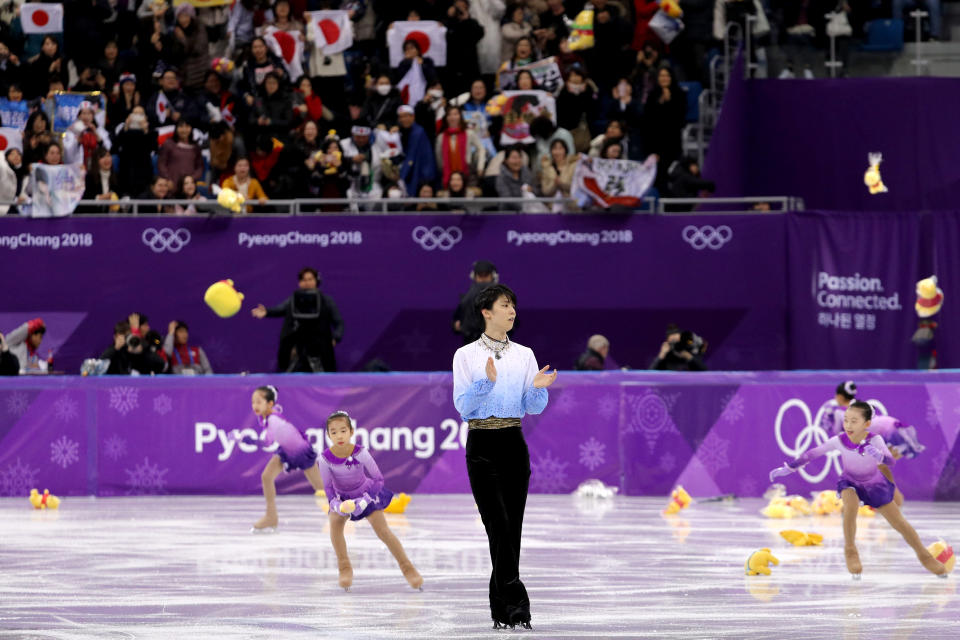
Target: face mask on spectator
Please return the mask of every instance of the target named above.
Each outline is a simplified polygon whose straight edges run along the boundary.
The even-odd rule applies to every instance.
[[[432,89],[428,91],[429,95],[434,98],[438,98],[438,99],[443,97],[443,91],[440,89]]]
[[[376,86],[376,92],[382,96],[385,96],[389,94],[391,90],[392,86],[388,84],[381,84]]]

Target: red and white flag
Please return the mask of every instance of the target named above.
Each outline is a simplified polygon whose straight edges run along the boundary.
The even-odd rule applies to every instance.
[[[34,3],[26,3],[21,6],[21,22],[23,34],[34,34],[61,33],[63,29],[63,4]]]
[[[170,116],[171,109],[169,101],[162,90],[158,94],[156,105],[156,116],[159,123],[165,123]]]
[[[640,205],[644,197],[656,179],[657,169],[657,157],[651,154],[644,163],[627,160],[604,159],[580,155],[573,176],[572,194],[583,207],[596,204],[606,209],[614,205],[635,207]]]
[[[294,82],[304,74],[302,64],[304,49],[304,43],[302,34],[298,32],[290,32],[279,30],[274,27],[268,27],[264,33],[264,39],[271,51],[281,59],[283,63],[290,80]]]
[[[400,81],[397,86],[404,104],[411,105],[415,105],[422,100],[426,92],[426,80],[423,72],[421,63],[414,61],[407,72]]]
[[[164,144],[167,140],[172,138],[175,132],[176,126],[174,125],[168,125],[156,128],[157,140],[157,144],[158,148]]]
[[[22,133],[19,129],[6,127],[0,127],[0,152],[5,152],[10,149],[17,149],[22,151]]]
[[[314,46],[319,53],[326,55],[331,55],[345,51],[353,45],[353,25],[347,11],[335,10],[305,12],[308,22],[308,27]]]
[[[414,40],[419,46],[422,56],[431,58],[436,66],[441,67],[446,66],[447,60],[446,28],[441,23],[434,21],[398,21],[393,23],[387,34],[390,63],[391,67],[398,67],[403,59],[403,43],[408,40]]]

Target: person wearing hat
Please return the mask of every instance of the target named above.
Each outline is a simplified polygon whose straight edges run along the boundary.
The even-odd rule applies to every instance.
[[[351,127],[351,137],[340,141],[347,175],[350,181],[350,186],[347,191],[347,197],[362,199],[379,199],[383,193],[379,181],[381,174],[381,168],[375,165],[373,146],[373,132],[364,121],[356,121]]]
[[[79,107],[76,121],[68,128],[63,137],[64,156],[63,160],[64,164],[76,164],[81,163],[88,165],[96,149],[101,146],[109,150],[111,146],[111,140],[105,129],[99,126],[95,119],[98,106],[95,102],[84,100]]]
[[[136,106],[141,104],[141,97],[137,87],[137,77],[131,73],[123,73],[119,77],[110,97],[107,107],[107,118],[111,134],[115,136],[119,133],[120,126],[124,124],[127,118]]]
[[[495,265],[491,262],[484,260],[477,260],[471,267],[470,275],[471,285],[468,291],[462,296],[458,305],[453,314],[453,331],[462,335],[464,345],[478,340],[484,328],[484,321],[482,315],[476,308],[475,303],[478,295],[487,288],[499,282],[499,276]]]
[[[46,329],[43,319],[38,317],[26,322],[7,334],[5,342],[5,349],[18,360],[20,367],[20,372],[47,372],[47,361],[40,357],[39,349],[45,335]]]
[[[206,72],[210,65],[210,58],[206,28],[197,21],[196,10],[192,4],[186,2],[177,6],[175,10],[175,25],[173,30],[172,47],[172,59],[177,60],[181,68],[183,80],[183,86],[189,90],[196,91],[202,88]]]
[[[415,113],[414,108],[408,105],[401,105],[397,110],[397,117],[399,124],[404,157],[400,170],[400,178],[409,190],[418,188],[420,184],[428,183],[432,184],[437,178],[437,171],[434,150],[426,133],[422,127],[415,122]]]
[[[706,348],[706,344],[691,331],[681,331],[676,324],[670,323],[666,330],[665,340],[661,346],[660,352],[651,365],[649,369],[677,371],[706,371],[707,369],[702,360],[702,355]]]

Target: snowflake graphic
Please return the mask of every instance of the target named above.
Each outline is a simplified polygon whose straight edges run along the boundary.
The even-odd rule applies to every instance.
[[[165,394],[162,394],[154,398],[153,403],[153,408],[154,412],[162,416],[164,416],[171,411],[173,407],[171,398]]]
[[[29,495],[30,490],[36,486],[36,477],[40,469],[34,469],[23,463],[18,456],[16,461],[8,466],[3,472],[0,472],[0,495],[20,497]]]
[[[127,486],[128,486],[127,494],[131,495],[160,494],[165,493],[164,487],[167,481],[165,475],[169,472],[169,468],[160,469],[158,465],[149,463],[149,458],[145,457],[142,465],[138,464],[132,469],[126,469],[125,472],[128,476]]]
[[[752,497],[760,495],[758,485],[755,479],[751,477],[743,477],[739,483],[739,492],[741,496],[748,497]]]
[[[660,457],[660,462],[659,466],[660,470],[665,472],[669,472],[673,471],[676,467],[677,461],[675,456],[671,453],[667,452]]]
[[[104,452],[106,456],[115,461],[117,461],[127,453],[127,449],[126,440],[115,434],[109,437],[104,443]]]
[[[110,396],[110,408],[114,409],[123,416],[125,416],[134,409],[139,406],[139,390],[133,387],[114,387],[109,390]]]
[[[573,390],[566,389],[562,392],[561,392],[553,404],[552,408],[558,412],[565,415],[571,413],[577,404],[577,400],[571,395]]]
[[[56,418],[61,421],[68,422],[75,419],[79,416],[78,407],[78,403],[71,397],[64,395],[57,399],[53,405]]]
[[[29,399],[26,393],[20,392],[13,392],[6,397],[6,407],[7,413],[17,416],[22,416],[27,410],[29,406]]]
[[[926,418],[927,422],[930,426],[937,427],[940,425],[940,416],[943,411],[943,402],[941,398],[934,396],[929,399],[926,406]]]
[[[79,461],[79,443],[70,439],[64,435],[50,444],[51,454],[50,461],[58,465],[65,469],[72,464]]]
[[[590,439],[579,445],[580,455],[578,461],[592,471],[605,463],[605,444],[598,441],[595,437],[591,437]]]
[[[533,487],[548,493],[559,493],[568,489],[566,475],[567,462],[563,462],[553,456],[548,449],[547,454],[531,464],[531,479]]]
[[[659,438],[662,434],[677,431],[669,413],[679,394],[672,394],[668,396],[662,396],[655,392],[650,392],[640,396],[632,396],[627,398],[629,412],[624,429],[625,433],[639,433],[643,434],[652,453]]]
[[[730,441],[722,438],[712,431],[704,440],[697,452],[697,457],[711,475],[716,476],[720,469],[729,467],[728,452]]]
[[[605,419],[609,419],[615,415],[619,408],[619,402],[617,396],[612,394],[608,394],[601,397],[598,403],[597,410],[600,416]]]
[[[448,387],[434,386],[430,388],[429,397],[429,402],[438,407],[443,405],[451,398]]]
[[[723,420],[728,423],[733,423],[741,421],[745,414],[745,403],[742,397],[736,394],[736,392],[731,392],[722,402],[724,407],[723,414]]]

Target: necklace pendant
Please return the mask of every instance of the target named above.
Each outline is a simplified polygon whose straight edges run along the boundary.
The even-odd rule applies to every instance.
[[[499,360],[501,357],[500,353],[496,353],[498,354],[495,354],[495,359]]]

